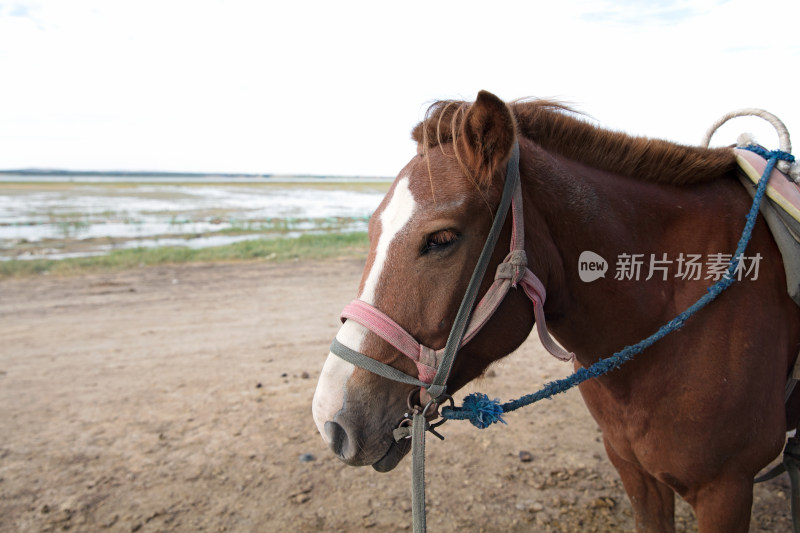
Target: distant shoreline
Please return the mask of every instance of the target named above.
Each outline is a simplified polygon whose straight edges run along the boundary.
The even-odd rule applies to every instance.
[[[311,175],[234,173],[171,172],[167,171],[94,171],[51,169],[15,169],[13,170],[0,170],[0,181],[4,182],[41,180],[46,181],[78,181],[82,180],[93,181],[116,181],[133,178],[145,180],[163,181],[178,180],[182,181],[193,180],[205,181],[220,180],[262,181],[271,182],[304,181],[328,181],[332,182],[353,181],[392,181],[391,177],[371,176]]]
[[[79,176],[96,177],[189,177],[204,178],[223,177],[227,178],[231,177],[244,178],[270,178],[273,174],[224,173],[175,172],[163,171],[95,171],[75,170],[53,169],[13,169],[11,170],[0,170],[0,176],[12,175],[36,177],[45,176],[56,176],[75,177]]]

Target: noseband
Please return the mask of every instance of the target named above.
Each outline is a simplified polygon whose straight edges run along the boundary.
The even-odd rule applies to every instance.
[[[508,164],[502,197],[488,236],[470,280],[445,346],[438,351],[423,345],[402,327],[377,308],[366,302],[357,299],[346,306],[341,315],[343,320],[354,320],[390,344],[413,361],[418,368],[418,376],[414,377],[354,350],[334,339],[330,349],[332,353],[353,364],[385,378],[423,388],[437,405],[446,397],[446,385],[458,350],[476,335],[496,311],[511,288],[520,285],[533,304],[537,331],[544,347],[559,360],[570,360],[573,356],[558,345],[550,336],[546,328],[543,306],[546,298],[545,288],[536,275],[528,268],[524,244],[524,225],[519,166],[520,146],[515,142]],[[510,206],[512,215],[512,231],[510,252],[497,269],[494,282],[479,303],[474,304]]]

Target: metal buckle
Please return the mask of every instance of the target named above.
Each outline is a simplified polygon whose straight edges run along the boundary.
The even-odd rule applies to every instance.
[[[407,398],[407,404],[409,411],[404,414],[396,429],[412,426],[412,419],[414,414],[421,414],[426,420],[426,430],[430,432],[441,440],[445,440],[443,436],[435,430],[448,420],[444,418],[436,422],[430,424],[429,420],[435,420],[439,415],[438,407],[442,404],[434,400],[429,401],[424,408],[419,402],[419,389],[416,388],[411,390]],[[452,396],[448,395],[443,395],[444,399],[449,402],[451,407],[454,407],[454,401]],[[402,438],[411,438],[410,434]]]

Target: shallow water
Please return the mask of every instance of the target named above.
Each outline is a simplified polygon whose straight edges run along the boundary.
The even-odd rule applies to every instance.
[[[0,258],[60,258],[78,255],[98,255],[116,248],[162,246],[215,246],[266,235],[296,236],[308,232],[333,231],[363,231],[371,215],[388,189],[388,182],[351,181],[244,183],[155,183],[150,180],[146,183],[92,182],[0,183]]]

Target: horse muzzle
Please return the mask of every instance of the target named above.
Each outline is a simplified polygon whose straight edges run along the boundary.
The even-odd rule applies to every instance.
[[[327,421],[324,425],[325,439],[328,443],[330,449],[346,464],[352,466],[363,466],[372,465],[377,471],[386,472],[394,468],[410,449],[410,444],[405,439],[397,442],[392,438],[391,432],[382,431],[379,435],[374,432],[367,433],[361,428],[337,416],[337,420]]]

